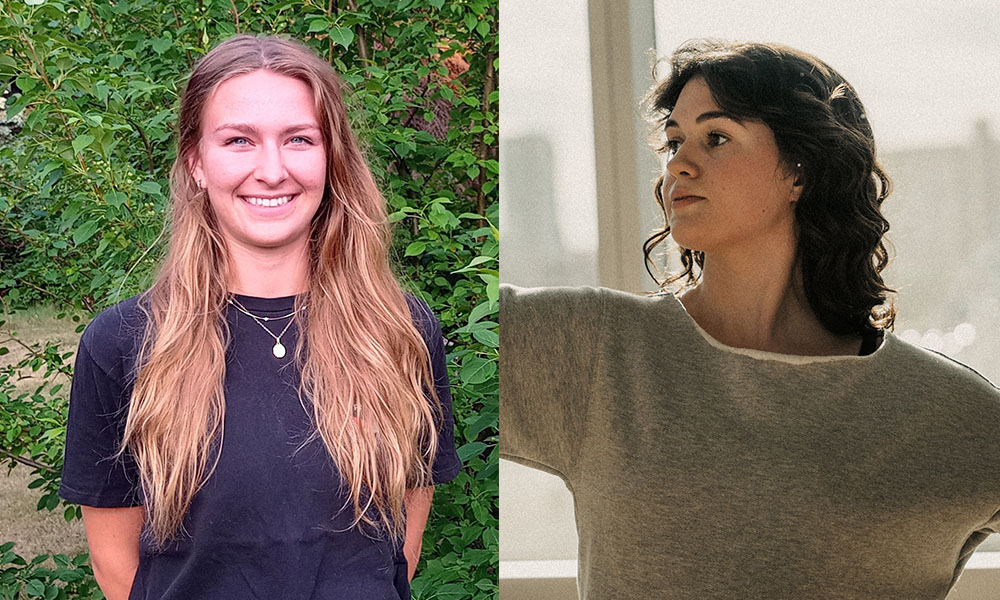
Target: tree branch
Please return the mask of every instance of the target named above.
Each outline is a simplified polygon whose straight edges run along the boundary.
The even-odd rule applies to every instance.
[[[37,462],[32,459],[16,455],[4,449],[0,448],[0,454],[4,455],[11,459],[30,467],[55,473],[59,473],[59,470],[47,465]]]
[[[369,54],[368,47],[364,29],[359,23],[355,28],[358,45],[359,55],[363,63],[368,64]],[[356,0],[347,0],[347,3],[350,10],[356,12],[358,9],[358,5]]]
[[[125,119],[135,128],[141,137],[144,145],[149,163],[149,171],[151,175],[155,175],[155,163],[151,143],[141,126],[137,122],[130,118]]]
[[[29,346],[19,339],[13,336],[8,333],[8,338],[0,343],[15,342],[27,351],[32,356],[44,360],[44,355],[33,348]],[[57,367],[56,370],[67,377],[72,378],[72,372],[68,368],[62,367]]]
[[[239,13],[236,5],[235,0],[231,0],[232,13],[234,20],[234,24],[236,32],[238,33],[240,32]]]
[[[483,114],[488,113],[491,105],[490,97],[496,88],[496,72],[494,66],[496,55],[495,49],[491,48],[486,57],[486,70],[482,100]],[[477,204],[477,212],[483,216],[486,212],[486,195],[483,191],[487,176],[486,170],[481,167],[478,179]],[[486,127],[480,134],[479,144],[477,150],[477,156],[481,161],[491,157],[491,146],[485,143]],[[490,33],[491,38],[495,36],[496,18],[494,12],[495,8],[491,8],[487,14],[493,16]],[[479,227],[485,226],[484,222],[480,221]]]

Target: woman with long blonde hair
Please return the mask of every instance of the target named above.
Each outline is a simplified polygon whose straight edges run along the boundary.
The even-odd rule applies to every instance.
[[[71,397],[61,497],[82,505],[95,576],[109,600],[147,598],[408,598],[434,484],[452,479],[461,467],[453,443],[451,410],[441,328],[425,303],[403,293],[386,258],[391,236],[383,200],[348,123],[338,78],[329,65],[297,42],[241,34],[220,44],[196,64],[181,99],[177,158],[171,171],[170,249],[150,290],[103,311],[88,327],[81,340]]]

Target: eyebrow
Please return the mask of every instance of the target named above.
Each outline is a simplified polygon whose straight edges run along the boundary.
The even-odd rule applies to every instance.
[[[719,118],[723,118],[731,120],[740,125],[743,126],[743,119],[731,112],[719,110],[720,111],[708,111],[701,114],[695,119],[695,123],[700,123],[706,120]],[[679,127],[677,121],[671,118],[666,121],[663,128]]]
[[[259,135],[260,131],[255,125],[244,123],[226,123],[216,128],[215,133],[227,129],[232,129],[254,135]],[[315,124],[297,124],[286,128],[280,133],[285,134],[306,130],[317,130],[320,128]]]

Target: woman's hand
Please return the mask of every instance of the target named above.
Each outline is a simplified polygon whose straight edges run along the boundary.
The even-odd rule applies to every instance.
[[[420,556],[422,543],[422,538],[432,503],[434,489],[433,485],[427,487],[408,489],[405,496],[406,524],[403,551],[407,561],[408,581],[413,579]]]
[[[144,519],[144,507],[100,508],[82,506],[83,519],[90,550],[91,562],[95,578],[108,600],[127,600],[139,564],[139,538]]]

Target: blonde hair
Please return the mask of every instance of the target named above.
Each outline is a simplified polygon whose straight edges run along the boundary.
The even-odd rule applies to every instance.
[[[171,169],[170,247],[155,281],[138,304],[148,317],[120,453],[131,452],[138,464],[151,533],[158,546],[177,535],[193,497],[214,471],[223,435],[225,354],[230,334],[223,313],[228,297],[229,255],[204,191],[199,191],[188,168],[197,153],[203,108],[220,84],[234,77],[263,69],[303,81],[311,87],[327,153],[327,182],[324,198],[312,222],[308,291],[295,299],[300,331],[294,357],[302,375],[298,395],[314,421],[313,439],[320,438],[338,468],[353,507],[356,526],[370,525],[399,539],[404,534],[403,498],[408,488],[430,485],[437,438],[436,414],[439,410],[427,347],[414,324],[404,295],[386,258],[391,236],[383,199],[349,125],[338,78],[330,66],[301,44],[279,38],[238,35],[220,44],[197,63],[182,95],[177,158]]]

